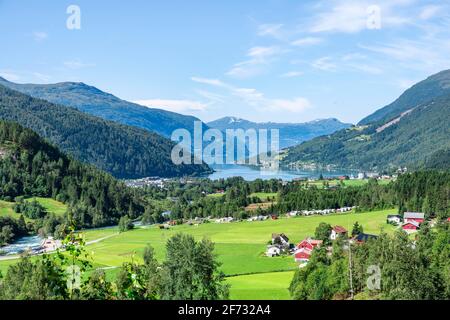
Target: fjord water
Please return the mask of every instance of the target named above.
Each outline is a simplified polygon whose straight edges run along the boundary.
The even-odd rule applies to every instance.
[[[222,166],[212,166],[215,172],[209,175],[208,178],[212,180],[225,179],[233,177],[241,177],[247,181],[253,181],[257,179],[269,180],[272,179],[280,179],[284,181],[290,181],[301,178],[319,178],[321,174],[325,177],[336,177],[346,175],[357,174],[357,172],[348,170],[280,170],[276,172],[262,170],[253,167],[240,165],[224,165]]]

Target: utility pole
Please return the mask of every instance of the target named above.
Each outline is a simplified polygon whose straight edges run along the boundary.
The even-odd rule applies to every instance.
[[[355,299],[354,298],[353,284],[352,273],[352,261],[351,246],[351,242],[350,239],[348,243],[349,245],[349,272],[350,290],[351,300]]]

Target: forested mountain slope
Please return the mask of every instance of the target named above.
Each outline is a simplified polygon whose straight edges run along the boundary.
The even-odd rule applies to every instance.
[[[31,97],[0,85],[0,119],[15,121],[22,125],[35,131],[78,160],[92,164],[101,169],[106,171],[119,178],[134,178],[150,176],[158,176],[169,177],[198,174],[211,171],[206,165],[174,165],[171,159],[171,151],[174,144],[168,139],[149,131],[109,121],[86,114],[74,108],[54,104],[47,101]]]
[[[450,149],[450,95],[442,95],[425,103],[412,105],[410,111],[386,122],[378,122],[363,126],[358,126],[343,130],[332,135],[320,137],[289,149],[287,155],[283,160],[283,165],[299,165],[313,163],[317,165],[332,165],[343,168],[367,169],[384,169],[395,168],[399,166],[406,166],[410,168],[422,168],[445,167],[448,162],[445,158]]]
[[[53,103],[73,107],[83,112],[105,119],[137,127],[158,133],[166,137],[170,138],[173,131],[180,128],[186,129],[192,132],[194,127],[194,121],[201,121],[193,116],[188,116],[156,108],[150,108],[123,100],[111,94],[102,91],[92,86],[76,82],[65,82],[53,84],[19,84],[8,81],[0,77],[0,84],[31,96],[37,98],[43,99]]]
[[[34,132],[21,126],[14,122],[0,121],[0,148],[1,152],[0,163],[0,199],[11,200],[18,196],[30,196],[51,197],[69,205],[73,220],[78,228],[82,227],[103,226],[117,223],[120,217],[129,214],[132,218],[138,216],[143,212],[143,208],[134,190],[126,187],[123,183],[117,180],[110,175],[90,165],[81,163],[66,156],[55,147],[44,140]]]

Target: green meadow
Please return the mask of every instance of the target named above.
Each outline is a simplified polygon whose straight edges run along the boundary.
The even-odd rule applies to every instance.
[[[271,233],[284,233],[290,238],[291,242],[296,243],[308,236],[313,236],[315,229],[320,222],[326,222],[332,225],[340,225],[351,231],[353,224],[357,221],[362,224],[366,233],[379,234],[381,230],[392,232],[395,228],[386,224],[386,215],[396,212],[396,209],[370,212],[339,214],[324,216],[296,217],[262,221],[226,223],[222,224],[214,223],[207,223],[196,226],[183,225],[172,227],[167,230],[162,230],[155,226],[145,227],[122,233],[119,233],[117,228],[108,228],[84,232],[88,244],[87,248],[97,266],[104,267],[109,275],[116,273],[119,266],[124,262],[133,260],[141,262],[143,250],[148,243],[154,247],[158,259],[163,262],[165,254],[165,244],[168,238],[177,233],[187,233],[193,235],[196,239],[209,238],[215,243],[215,251],[219,260],[222,264],[221,269],[227,277],[227,281],[231,286],[231,299],[289,299],[288,289],[293,273],[297,266],[292,256],[268,258],[264,254],[267,244],[271,239]],[[13,261],[0,261],[0,270],[5,271],[6,266]],[[103,239],[93,243],[97,239]]]
[[[27,198],[26,201],[32,201],[34,198],[38,202],[45,208],[47,212],[52,213],[56,215],[63,215],[67,209],[67,205],[50,198],[35,197],[31,198]],[[20,214],[14,212],[13,207],[15,202],[9,202],[0,200],[0,216],[10,216],[16,218],[20,217]]]

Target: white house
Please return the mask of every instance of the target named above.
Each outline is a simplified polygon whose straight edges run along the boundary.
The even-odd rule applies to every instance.
[[[331,241],[332,240],[336,240],[340,235],[345,236],[347,235],[347,231],[344,227],[340,226],[334,226],[332,229],[330,236]]]
[[[391,223],[397,225],[399,225],[402,221],[402,217],[399,215],[388,215],[387,218],[387,223]]]
[[[267,247],[266,256],[270,257],[279,256],[281,253],[281,248],[280,250],[279,246],[274,245],[270,245]]]

